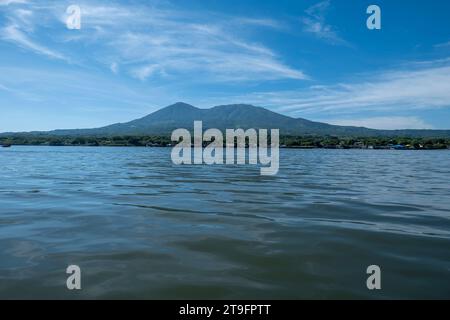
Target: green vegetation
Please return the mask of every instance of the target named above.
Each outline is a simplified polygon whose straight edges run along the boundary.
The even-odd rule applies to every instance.
[[[15,136],[4,137],[0,137],[0,144],[22,145],[65,146],[155,146],[164,147],[171,144],[170,137],[162,136],[124,136],[102,137],[87,137],[81,136],[77,137],[69,136],[34,135],[33,135],[13,135]]]
[[[287,147],[295,147],[326,148],[333,149],[340,148],[345,149],[350,148],[369,149],[387,149],[391,148],[420,150],[421,149],[431,150],[436,149],[445,149],[450,147],[450,138],[428,138],[406,137],[359,137],[343,137],[327,136],[323,137],[315,136],[306,136],[302,137],[296,136],[284,136],[280,138],[280,145],[283,145]]]
[[[354,137],[318,136],[280,136],[280,145],[284,147],[299,148],[318,148],[341,149],[355,148],[364,149],[387,149],[391,148],[425,150],[442,149],[450,148],[450,138],[427,138],[405,137],[362,137],[358,138]],[[151,136],[133,136],[129,135],[121,136],[104,137],[86,136],[57,136],[47,135],[17,134],[10,136],[0,137],[0,144],[4,145],[8,144],[15,145],[36,145],[59,146],[134,146],[167,147],[173,144],[168,136],[159,135]]]

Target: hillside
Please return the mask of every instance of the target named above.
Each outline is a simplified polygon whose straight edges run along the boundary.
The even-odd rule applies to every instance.
[[[280,129],[281,135],[356,136],[362,137],[375,136],[436,137],[450,137],[450,130],[377,130],[360,127],[340,126],[311,121],[301,118],[293,118],[273,112],[264,108],[241,104],[216,106],[210,109],[200,109],[188,104],[180,102],[159,110],[142,118],[124,123],[119,123],[99,128],[87,129],[67,129],[44,132],[30,132],[21,134],[38,135],[84,136],[153,135],[169,135],[174,129],[183,128],[192,130],[194,121],[199,120],[203,121],[203,129],[214,128],[223,129],[232,128],[241,128],[246,129],[251,128]],[[11,135],[11,133],[4,133],[0,135]]]

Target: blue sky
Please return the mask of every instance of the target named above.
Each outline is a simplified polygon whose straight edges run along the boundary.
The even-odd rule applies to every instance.
[[[95,127],[135,119],[180,100],[203,108],[232,103],[247,103],[265,107],[287,115],[332,123],[390,129],[405,128],[425,128],[450,129],[450,2],[438,0],[422,1],[415,0],[339,1],[246,0],[96,1],[0,0],[0,132]],[[380,5],[382,12],[382,30],[368,30],[366,26],[366,8],[372,4]],[[66,10],[69,5],[78,5],[82,11],[80,31],[66,28]]]

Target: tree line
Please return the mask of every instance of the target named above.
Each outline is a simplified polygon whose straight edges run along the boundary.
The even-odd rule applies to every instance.
[[[280,136],[280,146],[284,147],[299,148],[327,148],[331,149],[340,148],[365,148],[382,149],[394,147],[402,147],[406,149],[443,149],[450,148],[450,138],[424,138],[402,137],[347,137],[325,136]],[[132,136],[128,135],[122,136],[101,137],[87,136],[62,136],[40,135],[14,135],[8,136],[0,137],[0,144],[5,145],[36,145],[59,146],[131,146],[166,147],[173,146],[176,142],[171,141],[170,136],[163,135],[143,136]]]

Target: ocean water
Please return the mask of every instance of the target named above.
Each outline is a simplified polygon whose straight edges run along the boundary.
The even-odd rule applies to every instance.
[[[275,177],[260,176],[258,166],[178,166],[171,164],[169,148],[47,147],[15,147],[0,149],[0,298],[124,299],[311,299],[450,298],[450,151],[326,150],[280,150],[280,173]],[[66,287],[66,267],[73,264],[80,266],[82,273],[82,291],[69,291]],[[382,290],[371,291],[366,288],[367,267],[371,265],[380,265]]]

